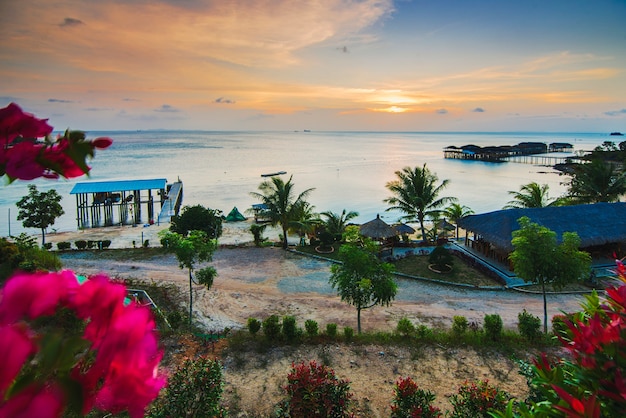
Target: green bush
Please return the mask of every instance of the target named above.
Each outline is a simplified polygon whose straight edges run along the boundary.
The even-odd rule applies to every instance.
[[[354,334],[354,329],[350,327],[344,327],[343,331],[345,339],[348,341],[349,341],[353,338]]]
[[[353,396],[350,392],[350,386],[348,381],[338,379],[333,370],[323,365],[318,365],[314,360],[308,364],[304,363],[292,365],[292,369],[287,378],[289,384],[285,387],[286,399],[281,405],[277,415],[281,417],[303,418],[308,417],[330,417],[335,418],[350,417],[349,410]]]
[[[102,247],[102,249],[106,249],[110,247],[111,243],[111,240],[103,240],[101,241]]]
[[[457,394],[452,395],[450,401],[453,406],[453,411],[450,418],[466,418],[470,417],[475,418],[491,418],[489,411],[504,411],[509,397],[507,393],[489,384],[487,380],[481,380],[476,382],[465,382],[458,390]]]
[[[525,309],[518,314],[518,330],[521,335],[525,338],[532,342],[536,340],[541,334],[541,322],[540,318],[529,313]]]
[[[58,242],[57,245],[58,250],[63,251],[68,250],[71,248],[71,244],[72,243],[63,241],[64,242]]]
[[[566,322],[572,319],[567,315],[558,314],[552,317],[552,331],[555,336],[561,336],[568,333],[567,332],[569,329]]]
[[[281,326],[279,321],[279,317],[275,315],[271,315],[271,316],[265,319],[262,324],[262,328],[264,333],[268,340],[274,341],[280,337],[281,331]]]
[[[459,336],[465,334],[468,328],[469,323],[468,322],[467,318],[464,316],[454,316],[453,318],[452,331],[455,335]]]
[[[419,389],[417,384],[409,377],[405,379],[401,377],[396,382],[394,389],[394,398],[391,407],[391,418],[405,418],[409,417],[420,418],[438,418],[443,416],[440,410],[432,405],[435,399],[435,394],[427,390]]]
[[[83,240],[78,240],[74,242],[75,245],[78,250],[83,250],[87,248],[87,241]]]
[[[397,332],[402,335],[406,337],[414,334],[416,329],[414,325],[408,318],[404,317],[398,321],[398,323],[396,329]]]
[[[313,337],[318,335],[318,323],[314,320],[310,320],[310,319],[305,321],[305,328],[307,335]]]
[[[427,326],[423,324],[420,324],[416,329],[416,333],[419,338],[425,338],[430,336],[433,334],[433,330]]]
[[[53,244],[49,242],[43,244],[43,248],[46,250],[50,250],[51,249]]]
[[[149,248],[149,240],[147,239],[145,240],[144,241],[142,245],[143,245],[143,248]]]
[[[261,328],[261,321],[255,318],[248,318],[247,322],[247,326],[248,330],[252,335],[256,335]]]
[[[491,340],[495,341],[499,340],[502,334],[503,322],[499,314],[493,314],[491,315],[485,315],[484,320],[484,330],[487,337]]]
[[[334,338],[337,336],[337,324],[335,323],[330,323],[326,324],[326,333],[329,337]]]
[[[150,418],[183,417],[223,417],[225,413],[220,406],[221,397],[223,392],[223,384],[222,367],[219,361],[202,357],[198,359],[188,359],[183,362],[168,379],[168,383],[162,395],[153,402],[146,416]]]
[[[173,330],[175,330],[179,329],[183,321],[183,316],[179,311],[175,310],[176,311],[172,311],[168,312],[167,316],[167,320],[170,326]]]
[[[442,246],[438,246],[429,254],[429,263],[433,264],[437,269],[442,270],[446,269],[448,266],[452,266],[453,262],[453,256],[450,251],[446,248]]]
[[[295,341],[297,334],[297,328],[296,317],[287,315],[283,317],[282,324],[282,332],[287,341]]]
[[[97,242],[93,240],[88,240],[87,243],[87,249],[92,249],[96,248],[97,244]]]

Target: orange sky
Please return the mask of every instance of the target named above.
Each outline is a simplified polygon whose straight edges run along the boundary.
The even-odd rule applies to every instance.
[[[519,130],[589,132],[626,131],[626,3],[622,0],[532,2],[369,0],[274,1],[270,0],[97,0],[0,0],[0,106],[13,101],[40,117],[48,117],[56,129],[130,129],[295,130],[515,131]]]

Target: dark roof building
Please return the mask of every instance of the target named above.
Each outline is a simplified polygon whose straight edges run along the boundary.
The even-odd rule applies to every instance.
[[[537,208],[509,209],[474,215],[470,215],[459,220],[458,225],[467,231],[472,232],[499,249],[510,253],[514,249],[511,243],[512,237],[512,232],[520,228],[517,220],[526,215],[531,221],[548,228],[556,233],[559,240],[564,232],[576,232],[581,240],[581,248],[626,242],[626,203],[601,203],[580,205]]]

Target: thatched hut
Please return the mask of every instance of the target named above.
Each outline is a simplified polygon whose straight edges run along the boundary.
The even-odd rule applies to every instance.
[[[391,250],[393,249],[393,239],[398,233],[395,228],[391,226],[382,220],[378,214],[375,219],[361,225],[359,229],[360,235],[367,237],[380,242],[381,246],[381,252]]]
[[[609,245],[617,245],[626,243],[626,203],[618,202],[536,208],[506,209],[487,213],[467,216],[458,221],[459,226],[469,232],[473,233],[473,238],[466,236],[466,245],[491,257],[504,261],[508,258],[508,254],[514,250],[512,243],[512,232],[519,229],[518,219],[524,216],[528,217],[531,221],[548,228],[556,233],[559,240],[564,232],[576,232],[581,240],[581,248],[593,253],[594,248]]]

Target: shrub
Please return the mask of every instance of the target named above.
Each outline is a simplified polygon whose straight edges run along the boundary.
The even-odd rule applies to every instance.
[[[330,323],[326,324],[326,333],[329,337],[334,338],[337,336],[337,324],[335,323]]]
[[[292,365],[292,369],[287,378],[288,383],[285,389],[287,398],[282,406],[284,415],[292,418],[309,417],[313,416],[338,418],[350,416],[348,412],[351,402],[350,386],[348,381],[338,379],[332,369],[322,365],[318,365],[314,360],[307,364],[303,363],[296,365]]]
[[[179,329],[183,321],[183,316],[179,311],[175,310],[173,311],[168,312],[167,316],[167,320],[170,326],[173,330]]]
[[[525,309],[518,314],[518,329],[521,335],[530,341],[536,340],[541,334],[541,322],[540,318],[529,313]]]
[[[49,242],[43,244],[43,248],[46,250],[50,250],[51,249],[53,244]]]
[[[143,248],[149,248],[149,240],[147,239],[145,240],[144,240],[143,244]]]
[[[111,243],[111,240],[103,240],[102,242],[101,240],[102,248],[102,249],[106,249],[110,247]]]
[[[484,330],[487,337],[488,338],[494,341],[498,340],[501,336],[503,327],[503,322],[499,314],[494,314],[490,315],[485,315],[484,320]]]
[[[354,334],[354,329],[350,327],[344,327],[343,331],[345,339],[349,341],[350,340],[353,338]]]
[[[556,315],[552,317],[552,331],[555,336],[560,336],[564,334],[568,329],[567,323],[571,319],[566,315]]]
[[[437,269],[444,270],[448,268],[448,266],[452,266],[453,261],[453,257],[450,251],[446,248],[442,246],[438,246],[429,254],[429,263],[434,265]]]
[[[58,242],[57,245],[58,250],[63,251],[68,250],[71,248],[71,244],[72,243],[63,241],[64,242]]]
[[[92,240],[88,240],[87,243],[87,249],[92,249],[96,247],[96,241]]]
[[[407,318],[403,316],[398,322],[396,330],[398,333],[406,337],[415,333],[415,327],[413,323]]]
[[[439,408],[433,406],[432,403],[435,399],[435,395],[432,392],[417,388],[419,387],[409,376],[404,380],[401,376],[396,382],[394,389],[394,398],[391,407],[391,418],[404,418],[408,417],[417,418],[438,418],[443,416]]]
[[[285,337],[288,341],[294,341],[297,335],[297,331],[296,318],[288,315],[283,317],[282,324],[282,332]]]
[[[453,319],[452,330],[455,335],[459,336],[464,334],[467,330],[468,326],[468,322],[466,317],[464,316],[454,316]]]
[[[281,328],[278,316],[272,315],[265,319],[262,324],[262,328],[265,335],[269,340],[275,340],[279,337],[281,332]]]
[[[504,411],[509,397],[507,393],[489,384],[487,380],[482,380],[475,382],[466,382],[460,386],[457,394],[452,395],[450,401],[453,407],[451,418],[462,418],[473,417],[478,418],[483,417],[487,418],[491,417],[488,411]]]
[[[305,328],[307,335],[313,337],[318,335],[318,323],[314,320],[310,320],[310,319],[305,321]]]
[[[146,415],[150,418],[197,416],[217,417],[224,416],[220,403],[224,385],[222,373],[222,367],[219,361],[202,357],[196,360],[192,359],[185,360],[168,379],[168,384],[163,395],[154,402]]]
[[[261,328],[261,323],[258,319],[254,318],[248,318],[247,322],[247,326],[248,330],[252,335],[256,335]]]
[[[419,338],[425,338],[429,336],[433,333],[432,329],[427,326],[423,324],[420,324],[416,329],[416,333]]]
[[[83,249],[87,248],[87,241],[83,240],[78,240],[74,243],[76,247],[76,248],[80,250],[85,250]]]

